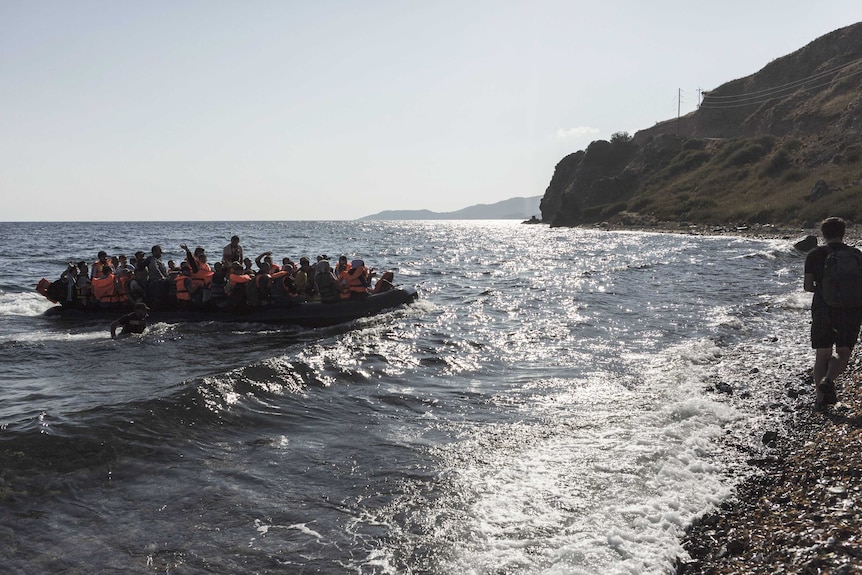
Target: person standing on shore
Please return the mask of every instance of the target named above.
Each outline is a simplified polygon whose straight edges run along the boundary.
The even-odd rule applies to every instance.
[[[821,223],[821,232],[827,245],[817,247],[807,254],[804,267],[804,290],[813,293],[811,308],[811,344],[816,353],[812,375],[816,391],[815,409],[822,410],[837,402],[834,382],[847,366],[862,325],[862,252],[844,243],[846,225],[843,219],[831,216]]]

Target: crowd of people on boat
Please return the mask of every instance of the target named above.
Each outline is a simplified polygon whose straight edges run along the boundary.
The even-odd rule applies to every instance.
[[[235,235],[222,251],[222,260],[211,263],[203,247],[196,247],[192,252],[185,243],[179,245],[186,256],[177,264],[173,259],[164,264],[161,245],[153,245],[149,254],[138,250],[131,258],[125,255],[109,256],[106,251],[99,251],[95,262],[88,265],[85,261],[71,262],[57,281],[40,284],[39,291],[48,298],[63,305],[85,309],[121,309],[144,303],[149,309],[237,309],[275,305],[291,305],[308,301],[331,303],[363,297],[392,289],[393,274],[386,271],[374,284],[375,270],[367,267],[362,259],[349,259],[344,254],[332,263],[326,254],[319,255],[313,264],[308,257],[300,257],[298,264],[286,257],[276,264],[270,251],[263,252],[253,260],[244,256],[239,237]]]

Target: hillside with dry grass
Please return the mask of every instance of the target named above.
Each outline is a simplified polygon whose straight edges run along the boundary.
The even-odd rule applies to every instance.
[[[682,118],[667,121],[635,134],[617,133],[608,141],[593,141],[587,149],[568,155],[559,162],[541,203],[542,220],[559,227],[605,222],[644,225],[678,222],[735,226],[761,224],[810,226],[828,215],[837,215],[857,223],[862,220],[862,22],[824,35],[798,51],[773,61],[754,75],[727,83],[707,93],[699,109]]]

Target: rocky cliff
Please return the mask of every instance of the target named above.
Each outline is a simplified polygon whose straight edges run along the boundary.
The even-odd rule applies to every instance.
[[[853,221],[862,221],[862,66],[862,22],[825,35],[793,53],[773,61],[753,75],[728,82],[706,93],[699,109],[682,118],[665,121],[635,134],[617,133],[608,141],[594,141],[584,150],[566,156],[558,164],[540,205],[543,220],[556,226],[570,226],[609,221],[638,226],[668,221],[732,225],[765,223],[809,225],[829,215],[838,215]]]

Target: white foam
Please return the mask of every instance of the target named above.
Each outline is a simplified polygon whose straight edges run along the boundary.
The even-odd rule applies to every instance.
[[[49,325],[49,329],[37,330],[27,332],[11,333],[4,333],[0,334],[0,342],[40,343],[49,342],[73,342],[94,341],[102,339],[110,340],[110,335],[109,331],[103,328],[97,328],[93,331],[79,332],[73,333],[66,329],[51,329]]]
[[[36,292],[20,292],[14,293],[0,292],[0,317],[7,316],[24,316],[31,317],[40,315],[55,305]]]
[[[721,349],[707,339],[683,343],[651,358],[630,357],[625,360],[640,366],[641,381],[636,385],[614,385],[611,373],[589,382],[565,380],[545,383],[559,389],[545,405],[535,398],[524,402],[525,419],[544,412],[533,424],[476,427],[468,432],[472,438],[440,456],[459,484],[454,491],[463,494],[463,501],[453,502],[452,507],[466,506],[465,522],[457,528],[471,535],[464,538],[445,568],[452,572],[506,571],[560,573],[651,573],[669,570],[675,557],[683,553],[678,541],[687,524],[728,496],[732,488],[723,472],[726,467],[716,440],[724,435],[725,426],[744,416],[729,404],[699,392],[724,356]],[[469,453],[486,454],[473,460]]]

